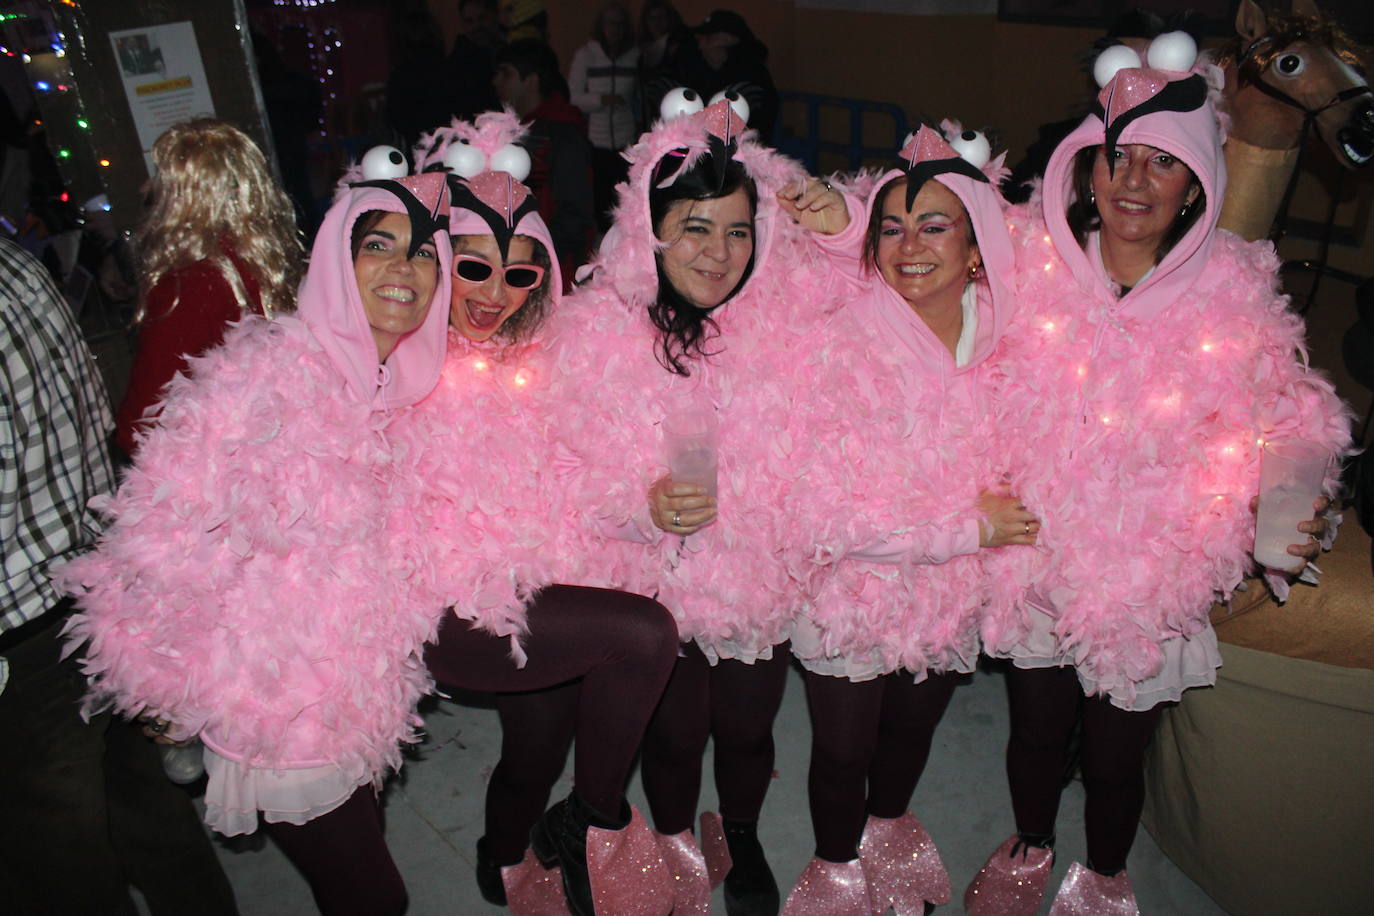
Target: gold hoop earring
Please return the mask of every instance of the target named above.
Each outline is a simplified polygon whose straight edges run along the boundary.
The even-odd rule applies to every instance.
[[[982,267],[981,263],[977,263],[970,264],[968,271],[969,279],[974,280],[978,279]]]

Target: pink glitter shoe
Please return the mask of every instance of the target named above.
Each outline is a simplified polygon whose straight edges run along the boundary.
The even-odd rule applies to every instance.
[[[703,812],[700,817],[700,847],[704,856],[708,876],[712,891],[720,885],[733,866],[733,862],[725,835],[721,815],[714,812]]]
[[[501,867],[500,872],[506,895],[506,902],[513,916],[569,916],[562,885],[562,877],[559,868],[545,869],[531,851],[527,850],[523,861],[515,865]]]
[[[1033,916],[1037,913],[1053,868],[1053,849],[1028,846],[1021,842],[1018,835],[1013,834],[992,854],[966,890],[964,904],[967,916]]]
[[[631,807],[631,822],[623,829],[615,830],[592,827],[587,831],[586,854],[595,914],[622,916],[669,916],[674,906],[674,882],[665,867],[655,833],[649,828],[636,808]]]
[[[673,906],[673,888],[654,835],[636,809],[622,801],[622,814],[614,820],[592,808],[574,790],[566,799],[553,805],[531,829],[531,850],[546,867],[560,866],[565,897],[572,916],[667,916]]]
[[[654,832],[664,864],[673,883],[674,916],[687,916],[691,914],[706,914],[710,911],[712,887],[705,857],[690,829],[671,835]]]
[[[1124,870],[1111,877],[1102,875],[1075,862],[1070,867],[1058,891],[1050,911],[1050,916],[1139,916],[1140,912],[1129,881]]]
[[[885,912],[890,905],[898,916],[924,916],[926,902],[937,905],[948,903],[951,895],[949,876],[933,842],[916,817],[908,811],[898,819],[888,819],[869,816],[860,843],[859,856],[875,912]]]
[[[874,909],[862,867],[858,859],[843,863],[836,863],[813,857],[803,871],[788,897],[782,911],[782,916],[872,916]]]

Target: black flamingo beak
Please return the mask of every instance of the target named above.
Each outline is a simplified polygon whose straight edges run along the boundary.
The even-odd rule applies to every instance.
[[[1337,131],[1336,138],[1349,168],[1357,168],[1367,165],[1374,157],[1374,103],[1367,102],[1354,110],[1344,126]]]

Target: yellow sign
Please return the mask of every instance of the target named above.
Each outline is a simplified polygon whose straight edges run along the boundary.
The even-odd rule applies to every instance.
[[[135,90],[137,95],[142,96],[157,94],[170,91],[189,89],[192,84],[191,78],[188,76],[175,79],[140,85]]]

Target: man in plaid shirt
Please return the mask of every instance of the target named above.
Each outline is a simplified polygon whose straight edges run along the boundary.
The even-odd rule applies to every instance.
[[[153,913],[234,913],[233,895],[186,794],[164,777],[155,746],[132,725],[105,713],[83,723],[78,708],[85,684],[74,660],[61,661],[61,630],[71,606],[49,583],[49,570],[94,543],[99,523],[88,507],[91,498],[114,490],[108,438],[113,425],[104,386],[68,306],[41,265],[15,244],[0,238],[0,509],[0,805],[0,899],[7,914],[134,913],[127,884],[139,886]]]

